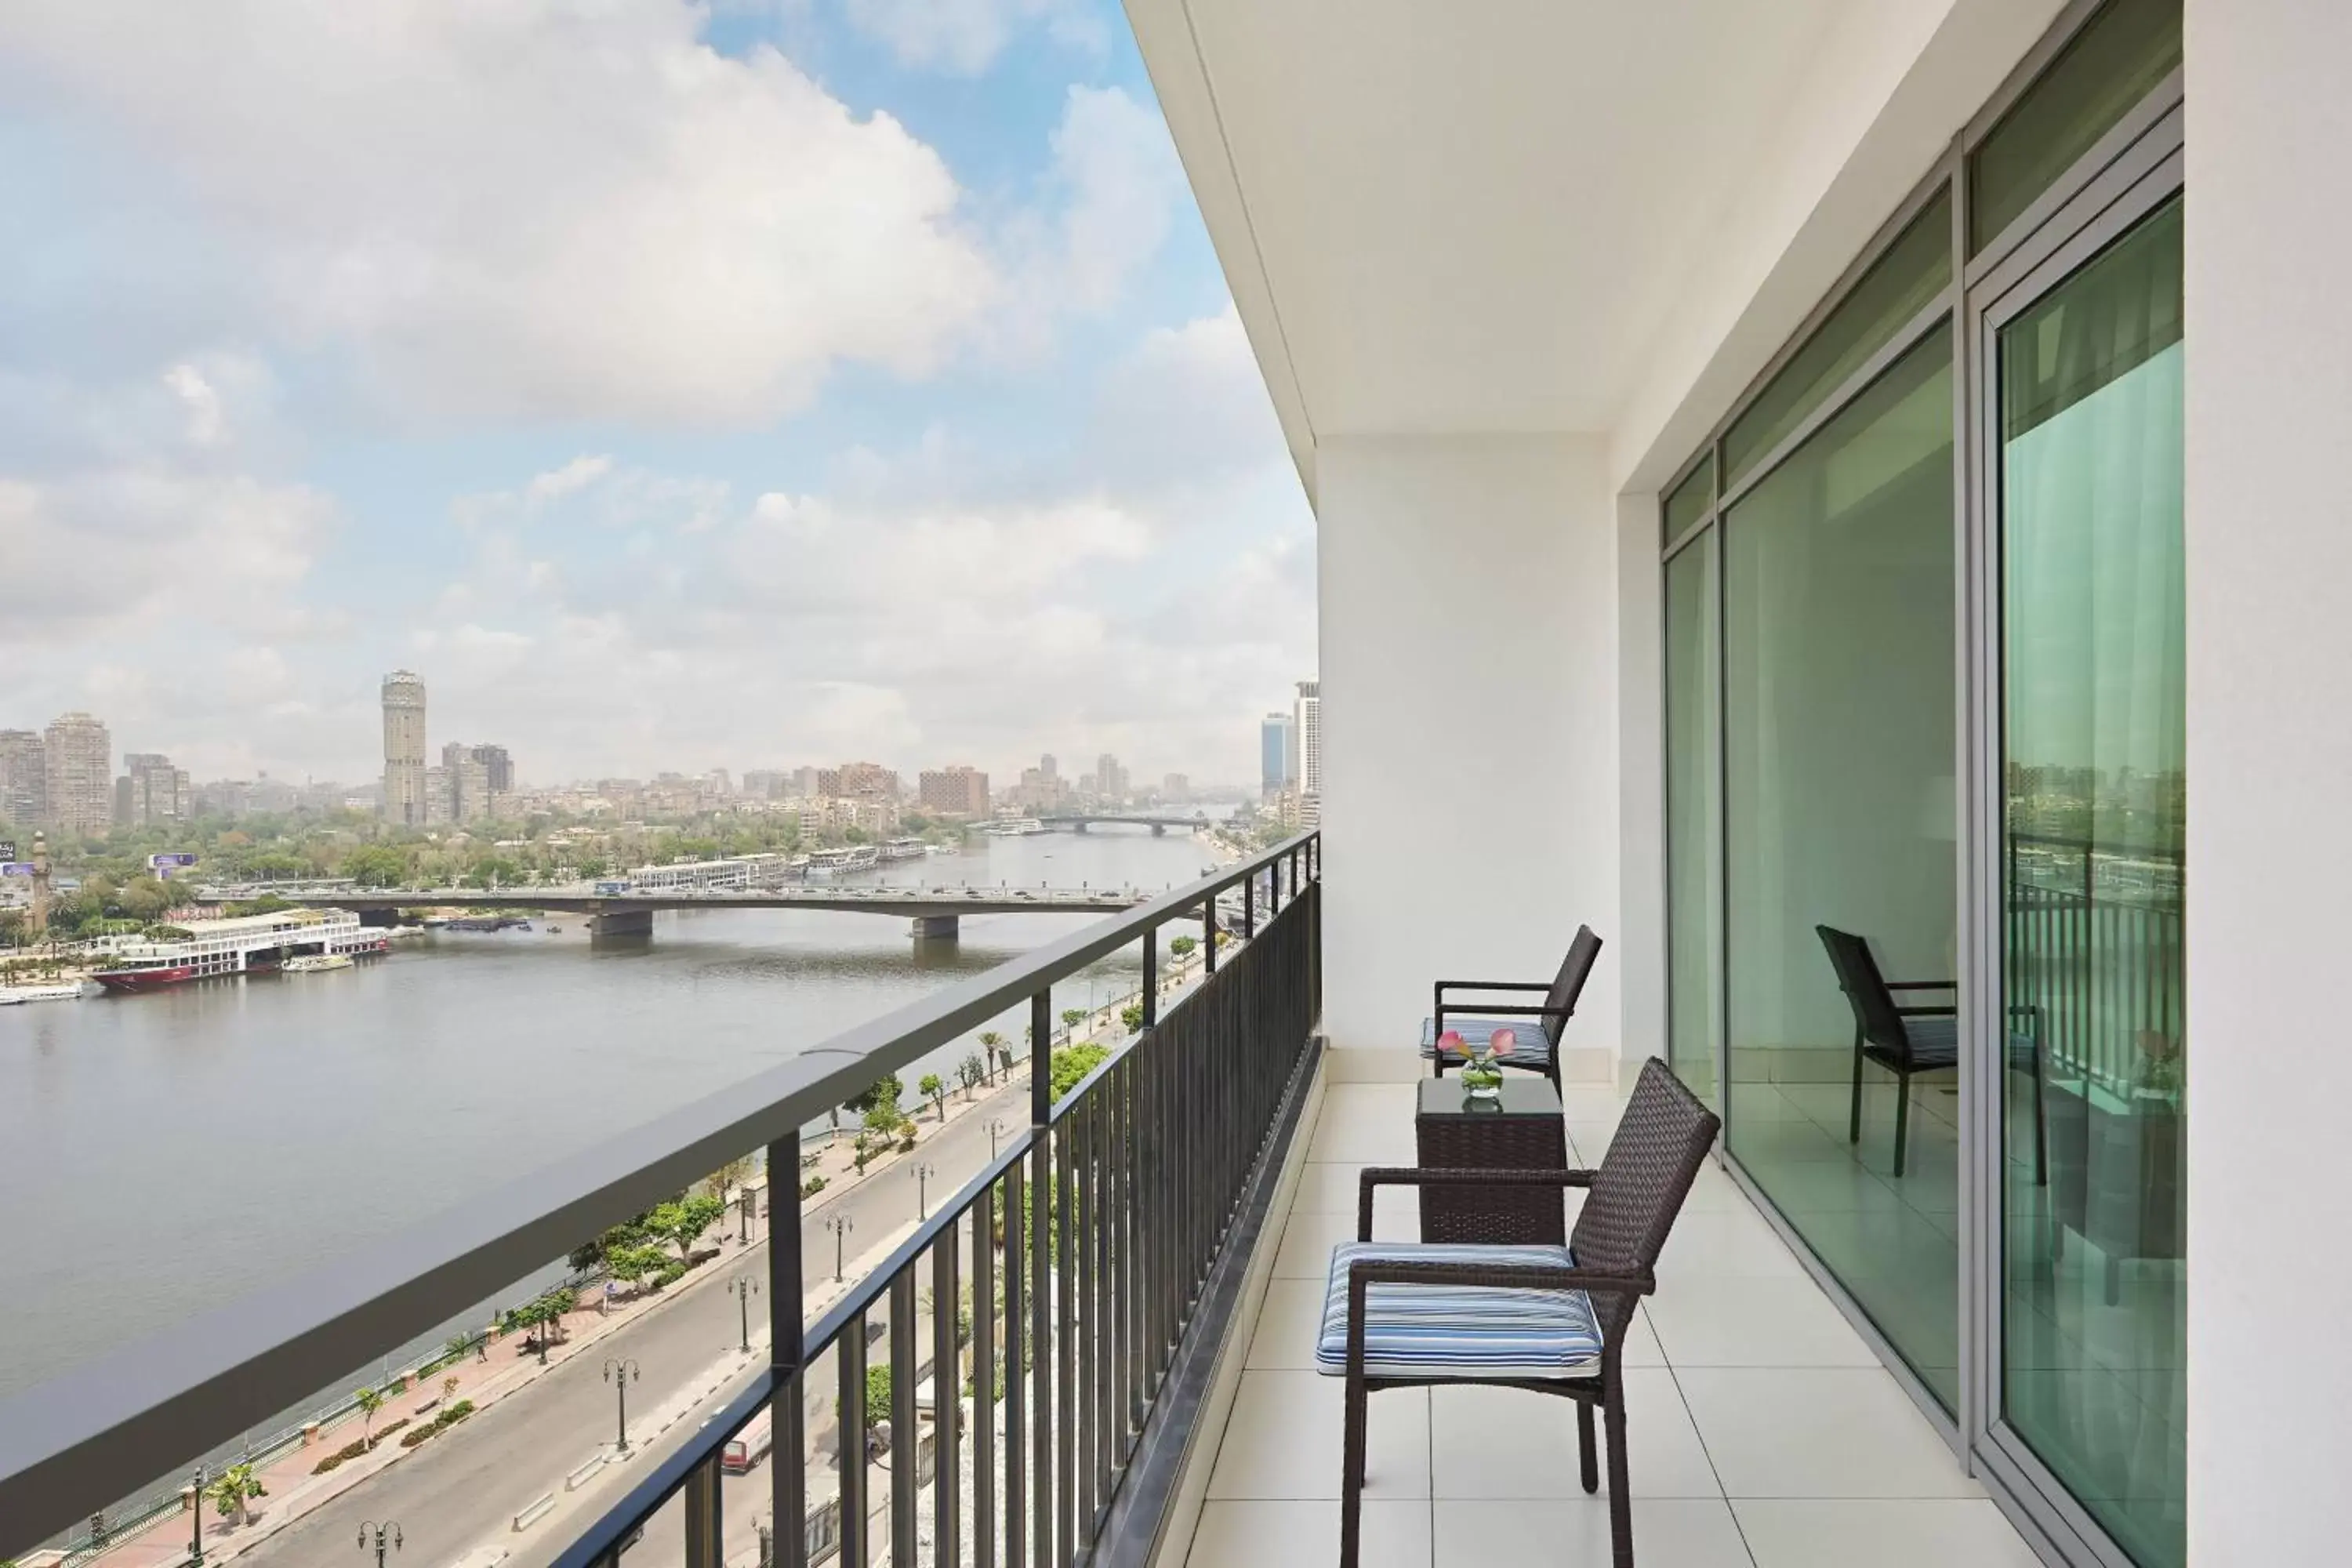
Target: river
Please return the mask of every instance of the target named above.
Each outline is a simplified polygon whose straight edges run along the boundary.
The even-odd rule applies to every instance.
[[[555,916],[562,932],[437,933],[351,971],[193,985],[165,993],[0,1008],[0,1193],[5,1193],[7,1332],[0,1337],[0,1397],[400,1229],[658,1113],[739,1081],[847,1027],[1066,933],[1092,916],[1019,914],[964,917],[958,943],[914,942],[905,917],[786,910],[709,910],[658,915],[650,942],[592,946],[583,917]],[[1199,876],[1211,852],[1192,836],[1120,828],[1016,838],[971,838],[961,852],[883,868],[860,879],[895,885],[1171,887]],[[1106,1000],[1137,983],[1133,958],[1106,962],[1064,985],[1055,1006]],[[929,1064],[951,1080],[961,1045]],[[1017,1041],[1025,1014],[997,1025]],[[911,1092],[921,1066],[900,1074]]]

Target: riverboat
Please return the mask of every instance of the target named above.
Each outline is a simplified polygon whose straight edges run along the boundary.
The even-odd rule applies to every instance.
[[[388,945],[384,932],[363,926],[356,912],[331,910],[287,910],[261,915],[181,922],[174,930],[185,935],[112,939],[94,979],[110,991],[135,993],[199,981],[233,978],[279,970],[288,960],[308,954],[369,956],[383,953]]]
[[[843,847],[818,849],[811,853],[807,875],[810,880],[826,880],[846,873],[872,868],[881,861],[880,850],[874,845],[858,845]]]
[[[58,983],[0,987],[0,1006],[42,1002],[80,1000],[85,994],[85,987],[80,983]]]
[[[282,965],[282,973],[289,974],[320,973],[354,967],[354,957],[347,952],[331,953],[302,954],[287,959]]]
[[[880,847],[880,858],[885,861],[895,861],[924,858],[927,853],[927,847],[921,838],[911,837],[888,838]]]

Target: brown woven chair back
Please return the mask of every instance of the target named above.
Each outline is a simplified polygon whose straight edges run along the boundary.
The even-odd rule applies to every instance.
[[[1653,1268],[1700,1167],[1721,1126],[1720,1121],[1691,1094],[1659,1058],[1647,1060],[1580,1210],[1570,1242],[1577,1267],[1607,1273],[1630,1274]],[[1594,1292],[1593,1305],[1606,1341],[1615,1344],[1630,1321],[1636,1299],[1619,1292]]]
[[[1567,1017],[1571,1015],[1603,943],[1588,924],[1580,925],[1544,1001],[1545,1014],[1540,1022],[1556,1060]]]
[[[1906,1062],[1912,1056],[1909,1037],[1901,1014],[1867,942],[1861,936],[1825,925],[1816,927],[1864,1039]]]

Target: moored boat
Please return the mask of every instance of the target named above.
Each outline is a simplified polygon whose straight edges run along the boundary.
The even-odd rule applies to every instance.
[[[85,994],[85,987],[80,982],[6,986],[0,986],[0,1005],[20,1005],[39,1002],[80,1000]]]
[[[301,954],[287,959],[282,965],[282,973],[289,974],[319,973],[354,967],[355,959],[348,952],[331,953]]]
[[[245,917],[182,922],[160,935],[112,940],[104,964],[92,977],[110,990],[136,994],[201,980],[236,978],[248,973],[273,971],[303,955],[369,956],[384,952],[388,944],[384,932],[363,926],[358,915],[349,910],[300,909]]]

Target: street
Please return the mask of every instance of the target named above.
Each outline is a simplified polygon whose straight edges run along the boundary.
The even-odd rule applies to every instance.
[[[702,1379],[740,1345],[740,1306],[726,1282],[748,1273],[766,1290],[766,1247],[737,1248],[729,1216],[729,1255],[704,1267],[692,1287],[567,1362],[245,1552],[254,1564],[314,1564],[347,1559],[362,1520],[399,1521],[406,1539],[405,1560],[437,1568],[488,1542],[507,1546],[521,1568],[551,1563],[568,1534],[549,1525],[516,1533],[511,1518],[536,1497],[562,1490],[563,1477],[615,1436],[616,1400],[602,1372],[608,1360],[633,1359],[641,1371],[628,1391],[635,1440],[635,1423]],[[846,1215],[850,1260],[917,1221],[917,1164],[937,1170],[926,1184],[929,1200],[950,1196],[987,1162],[992,1117],[1011,1131],[1027,1123],[1027,1086],[1016,1080],[958,1114],[914,1152],[839,1194],[820,1194],[803,1220],[803,1273],[809,1283],[830,1283],[835,1239],[824,1221]],[[765,1465],[725,1485],[730,1544],[751,1539],[751,1520],[767,1514],[768,1473]],[[641,1462],[609,1468],[583,1489],[582,1504],[599,1506],[645,1473]],[[809,1403],[811,1430],[831,1426],[834,1388],[828,1361],[813,1377]],[[677,1551],[674,1507],[667,1528],[648,1528],[644,1556],[651,1564]],[[587,1515],[584,1507],[562,1510],[567,1523]],[[753,1300],[755,1337],[765,1302]],[[670,1435],[677,1439],[693,1429],[684,1423]],[[494,1354],[521,1353],[502,1345]]]

